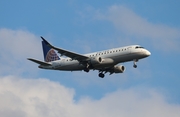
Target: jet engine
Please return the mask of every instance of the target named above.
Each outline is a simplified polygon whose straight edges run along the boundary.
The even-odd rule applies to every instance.
[[[91,58],[90,63],[90,64],[94,66],[94,65],[97,66],[95,65],[100,66],[105,66],[111,64],[115,63],[114,62],[114,60],[110,58],[106,58],[96,57],[95,58]]]
[[[96,58],[91,58],[90,61],[91,64],[95,65],[96,64],[100,64],[102,62],[102,58],[100,57],[94,57]]]
[[[114,66],[113,71],[115,73],[123,73],[125,71],[125,67],[122,65],[116,65],[118,66]]]

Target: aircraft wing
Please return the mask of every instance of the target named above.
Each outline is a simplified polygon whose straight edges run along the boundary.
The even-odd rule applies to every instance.
[[[50,66],[52,64],[49,63],[37,60],[36,59],[28,58],[28,60],[32,61],[38,64],[45,66]]]
[[[86,61],[90,58],[86,56],[84,56],[84,55],[73,52],[59,48],[53,46],[47,41],[42,37],[41,37],[44,42],[49,46],[54,49],[58,51],[58,53],[60,53],[62,55],[72,58],[74,60],[82,61]]]

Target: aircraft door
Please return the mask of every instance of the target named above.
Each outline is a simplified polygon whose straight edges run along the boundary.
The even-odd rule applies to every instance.
[[[128,53],[132,53],[131,52],[132,47],[128,47],[128,49],[127,47]]]

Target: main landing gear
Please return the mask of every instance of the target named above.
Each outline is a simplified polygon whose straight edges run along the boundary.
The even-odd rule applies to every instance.
[[[91,66],[87,63],[86,67],[84,69],[85,72],[89,72],[89,67]]]
[[[99,74],[99,77],[104,78],[105,74],[104,75],[101,71]]]
[[[85,72],[89,72],[89,69],[87,68],[84,69]]]
[[[99,75],[97,75],[101,78],[104,78],[106,73],[108,72],[106,71],[99,70]]]
[[[136,64],[138,61],[138,59],[135,59],[133,62],[134,65],[132,66],[135,68],[137,68],[137,64]]]

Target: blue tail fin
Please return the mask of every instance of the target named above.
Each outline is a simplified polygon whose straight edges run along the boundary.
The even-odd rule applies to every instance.
[[[55,49],[53,49],[46,45],[46,44],[43,40],[42,42],[43,52],[44,56],[44,60],[45,62],[49,62],[57,60],[60,60],[59,56],[57,54],[54,50]]]

